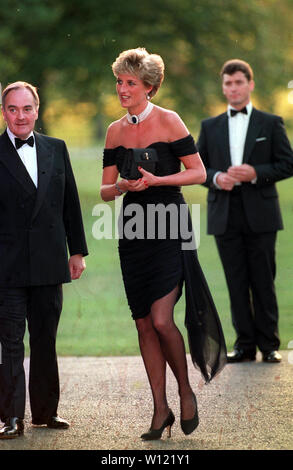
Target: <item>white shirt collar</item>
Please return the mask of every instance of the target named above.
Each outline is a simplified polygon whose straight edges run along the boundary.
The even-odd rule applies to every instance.
[[[250,117],[253,107],[252,103],[250,100],[249,102],[246,106],[247,110],[247,116]],[[235,109],[234,107],[229,104],[227,110],[229,118],[230,116],[230,109]]]
[[[11,141],[15,148],[15,138],[18,137],[14,135],[9,128],[8,126],[7,129],[7,133]],[[32,130],[31,132],[27,138],[28,138],[32,135],[34,135]]]

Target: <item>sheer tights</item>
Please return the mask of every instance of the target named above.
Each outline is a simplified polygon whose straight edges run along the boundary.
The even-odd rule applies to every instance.
[[[181,401],[181,419],[190,419],[194,416],[195,408],[191,387],[189,382],[185,347],[183,338],[174,321],[174,307],[178,292],[178,285],[175,289],[165,296],[155,301],[152,305],[150,314],[144,318],[136,320],[140,349],[150,384],[153,397],[154,407],[154,413],[151,428],[156,429],[160,427],[170,411],[169,410],[166,393],[166,364],[167,362],[173,372],[178,384],[178,389]]]

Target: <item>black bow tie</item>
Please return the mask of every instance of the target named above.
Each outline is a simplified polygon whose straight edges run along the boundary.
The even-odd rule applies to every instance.
[[[31,136],[26,140],[23,140],[19,138],[16,137],[15,139],[15,143],[16,149],[18,149],[23,146],[22,145],[26,144],[26,143],[32,147],[34,146],[34,138],[35,137]]]
[[[238,110],[234,109],[230,109],[230,113],[231,117],[235,116],[236,114],[240,112],[246,114],[247,114],[247,108],[245,107],[241,108],[243,109]]]

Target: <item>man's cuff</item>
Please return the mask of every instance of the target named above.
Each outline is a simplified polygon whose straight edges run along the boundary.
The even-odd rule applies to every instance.
[[[216,180],[218,175],[222,173],[223,172],[219,171],[218,172],[217,171],[213,177],[213,182],[214,186],[218,189],[222,189],[221,188],[217,183]]]

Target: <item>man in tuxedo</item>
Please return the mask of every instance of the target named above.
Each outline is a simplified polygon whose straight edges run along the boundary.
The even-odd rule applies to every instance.
[[[277,231],[283,228],[281,213],[275,183],[293,175],[293,157],[292,150],[285,131],[282,118],[256,109],[252,105],[250,97],[254,87],[253,73],[249,64],[241,60],[233,59],[225,63],[221,72],[223,92],[228,102],[228,111],[218,116],[207,119],[202,122],[198,143],[199,151],[207,170],[208,204],[208,233],[214,235],[226,278],[230,299],[232,322],[236,332],[236,339],[233,352],[228,353],[227,362],[237,362],[255,359],[257,346],[262,353],[263,360],[267,362],[281,362],[281,356],[278,351],[280,343],[278,328],[278,308],[274,285],[275,273],[275,248]]]
[[[4,425],[0,431],[0,439],[16,438],[24,432],[25,391],[24,354],[23,340],[26,319],[28,323],[30,346],[29,388],[32,420],[33,425],[45,425],[50,428],[63,429],[70,425],[57,415],[59,396],[59,378],[55,344],[58,324],[62,306],[62,284],[79,278],[85,267],[84,257],[87,253],[87,249],[78,194],[66,146],[63,141],[34,132],[35,122],[38,118],[39,100],[36,88],[25,82],[15,82],[4,89],[2,96],[2,113],[8,129],[0,136],[0,287],[0,342],[2,353],[0,368],[0,418]],[[68,262],[67,245],[70,255]]]

